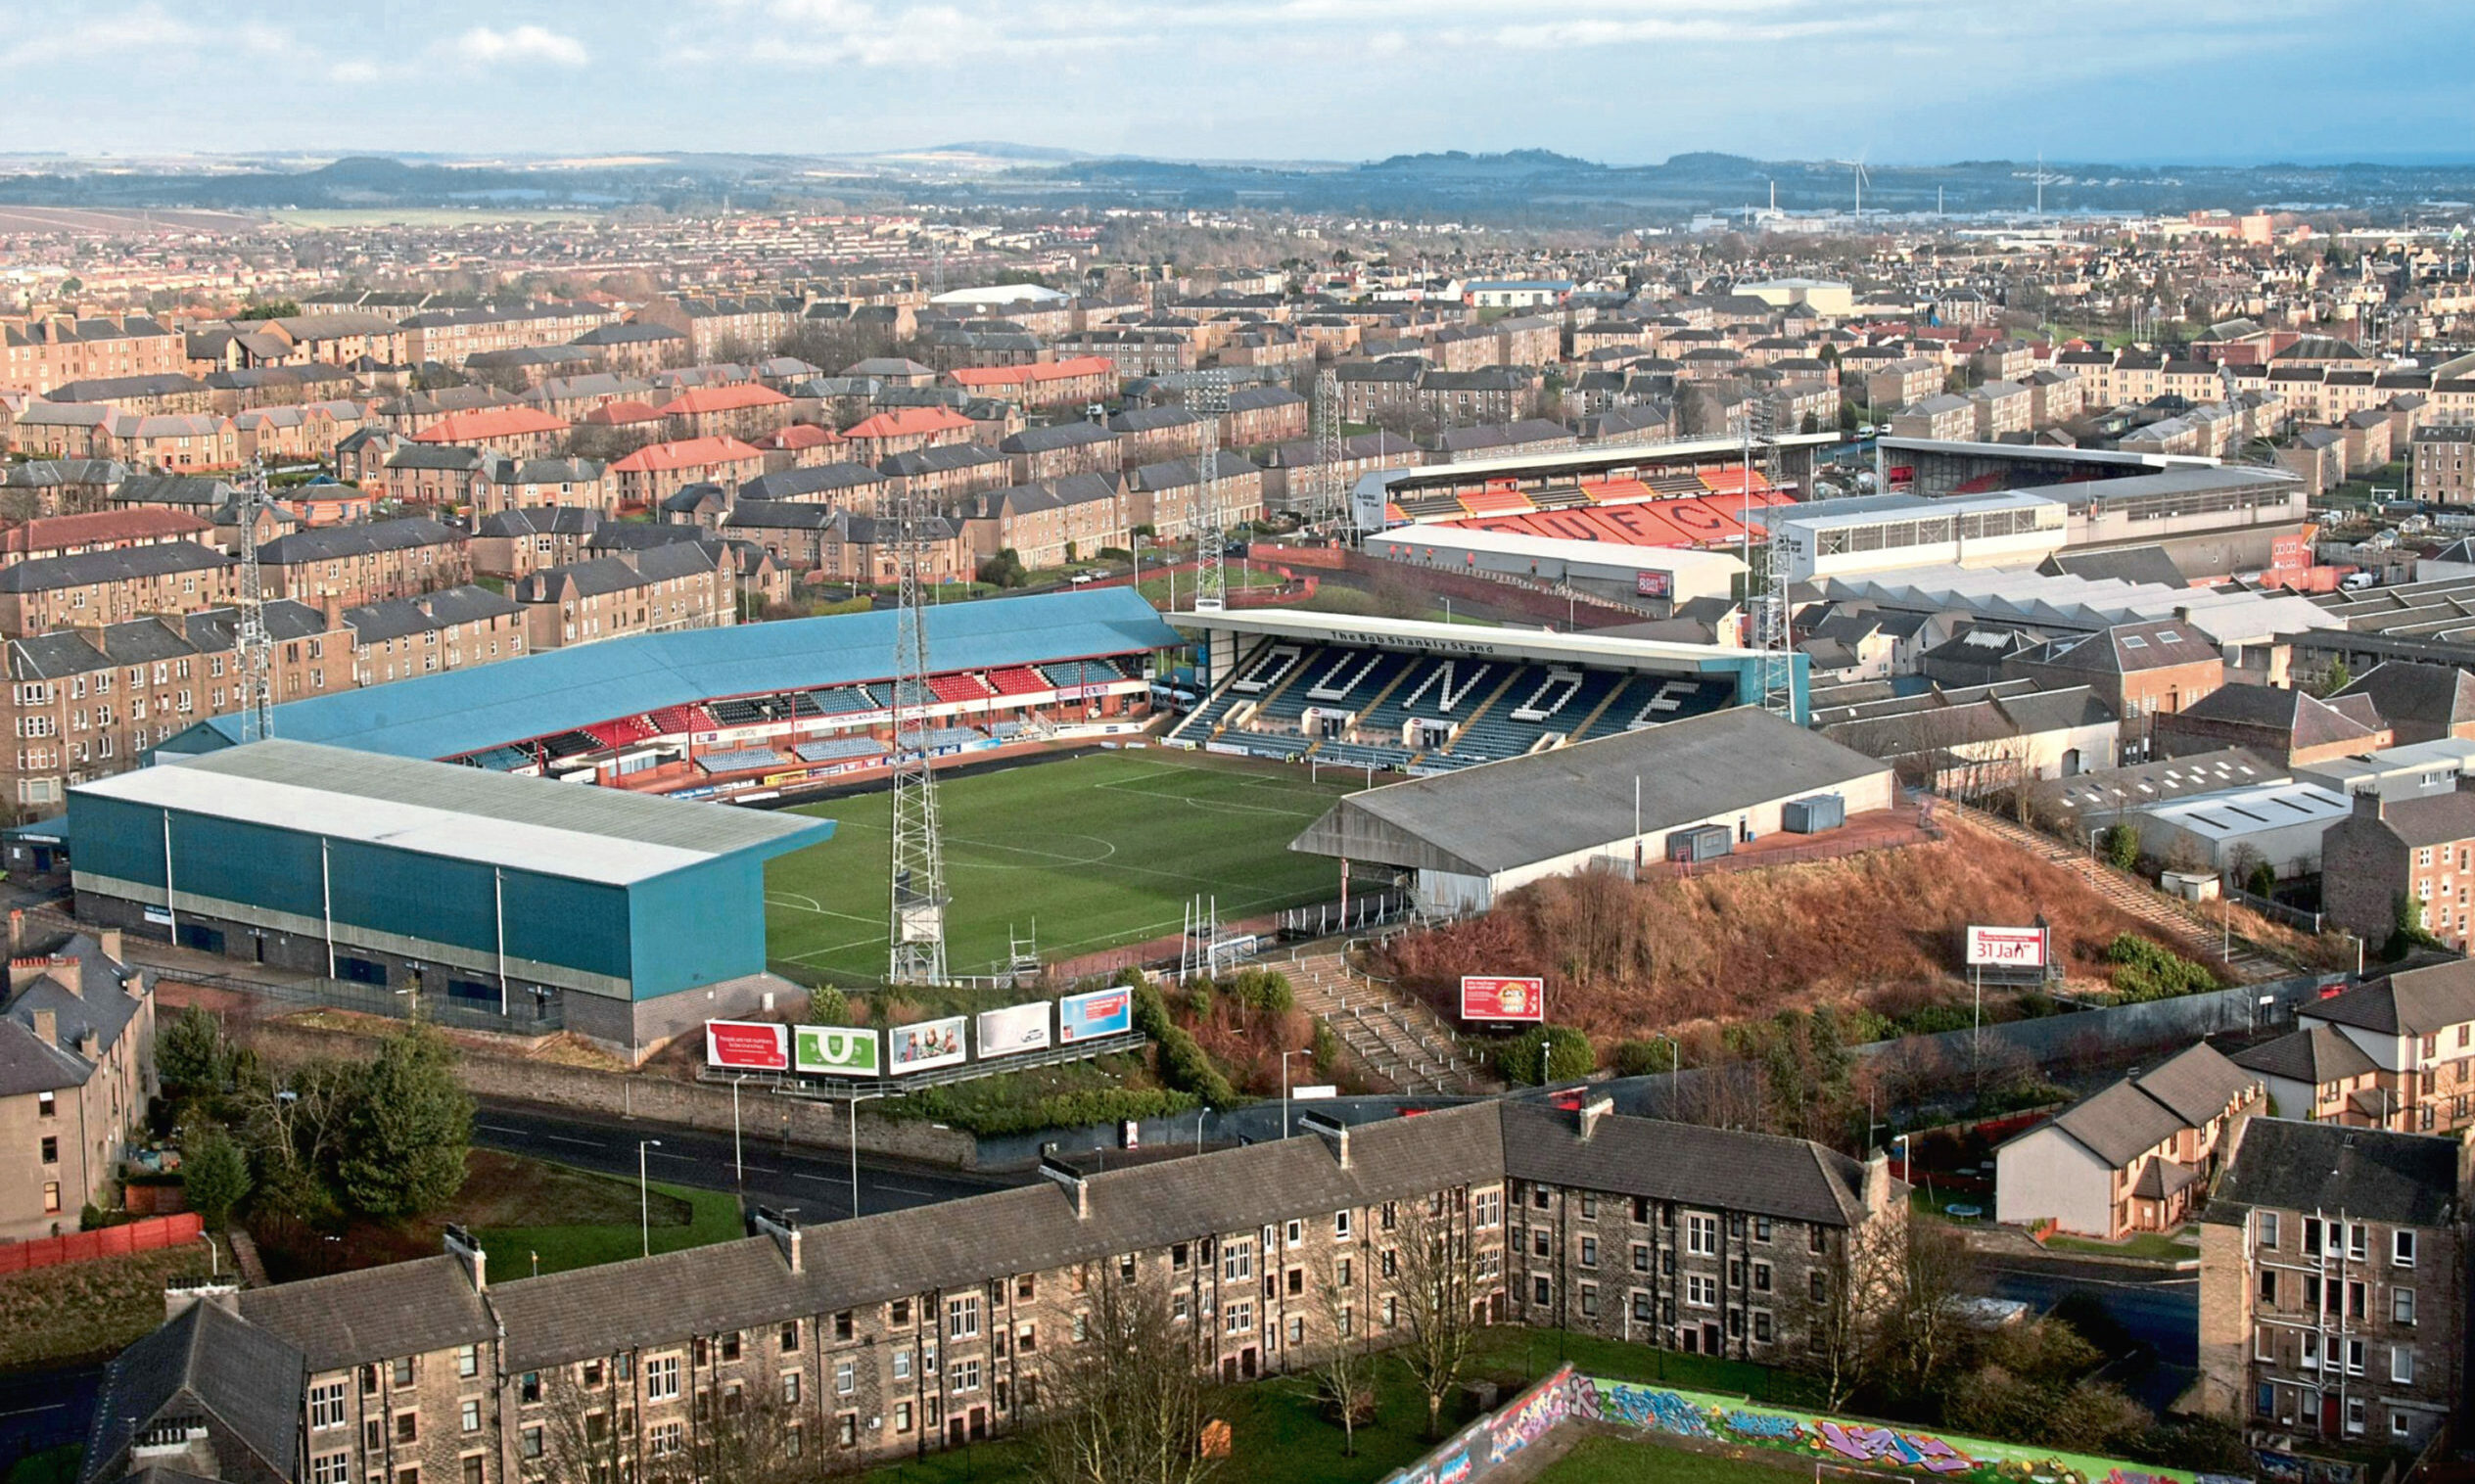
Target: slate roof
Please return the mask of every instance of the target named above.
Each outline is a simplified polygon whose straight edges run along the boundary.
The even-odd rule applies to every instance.
[[[299,1350],[310,1372],[335,1370],[375,1360],[489,1342],[495,1334],[492,1320],[457,1258],[444,1255],[245,1291],[239,1297],[241,1317]]]
[[[2183,708],[2180,716],[2255,726],[2288,733],[2291,749],[2300,750],[2341,742],[2370,745],[2377,732],[2302,691],[2255,684],[2228,684]]]
[[[583,535],[591,533],[602,522],[600,511],[584,507],[551,506],[524,508],[494,512],[483,518],[474,532],[477,537],[519,537],[528,535],[557,533]]]
[[[1807,1140],[1638,1118],[1602,1117],[1588,1140],[1581,1138],[1575,1114],[1510,1100],[1501,1104],[1505,1172],[1514,1179],[1734,1209],[1836,1227],[1849,1227],[1864,1219],[1864,1170],[1858,1162]]]
[[[2299,1020],[2350,1026],[2381,1035],[2421,1036],[2475,1019],[2475,961],[2457,960],[2405,971],[2299,1007]]]
[[[277,1336],[249,1323],[212,1302],[199,1302],[124,1350],[105,1370],[83,1462],[83,1478],[90,1481],[117,1475],[136,1428],[151,1422],[186,1395],[259,1459],[274,1478],[293,1476],[305,1370],[301,1352]]]
[[[2376,1064],[2353,1040],[2329,1025],[2313,1025],[2238,1052],[2230,1059],[2237,1065],[2257,1073],[2315,1085],[2370,1074],[2377,1070]]]
[[[460,539],[457,533],[430,518],[408,518],[362,525],[346,525],[300,532],[281,536],[259,547],[259,560],[268,565],[286,566],[354,557],[382,551],[404,551],[432,545],[453,545]]]
[[[1000,450],[1006,453],[1035,453],[1110,442],[1118,436],[1109,427],[1088,422],[1072,422],[1050,427],[1027,429],[1007,437],[999,443]]]
[[[199,543],[182,540],[27,560],[0,570],[0,592],[28,593],[98,583],[155,578],[183,573],[225,569],[234,566],[233,558]]]
[[[2199,1127],[2222,1113],[2257,1082],[2248,1072],[2202,1042],[2146,1074],[2120,1081],[2067,1108],[2050,1124],[2114,1168],[2121,1169],[2184,1130]],[[2031,1130],[2011,1141],[2031,1137],[2041,1130]]]
[[[138,474],[121,481],[113,490],[112,499],[119,503],[170,504],[213,507],[229,500],[235,487],[223,480],[203,476]]]
[[[2213,1221],[2238,1220],[2243,1212],[2255,1208],[2345,1215],[2350,1220],[2433,1228],[2456,1220],[2459,1146],[2456,1138],[2316,1122],[2255,1118],[2245,1125],[2206,1216]]]
[[[741,483],[739,493],[741,500],[779,500],[842,489],[859,488],[883,483],[883,476],[867,465],[856,463],[829,463],[808,468],[794,468],[767,474]]]
[[[2108,674],[2123,674],[2148,670],[2218,661],[2222,657],[2215,644],[2187,624],[2171,620],[2119,625],[2087,634],[2057,639],[2040,652],[2024,658],[2048,666]]]
[[[2381,717],[2393,725],[2402,721],[2446,729],[2475,720],[2475,676],[2454,666],[2392,660],[2378,665],[2336,693],[2339,698],[2360,696],[2368,698]]]

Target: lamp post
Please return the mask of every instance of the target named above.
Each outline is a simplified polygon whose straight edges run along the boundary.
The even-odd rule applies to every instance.
[[[1281,1136],[1285,1139],[1290,1134],[1290,1089],[1288,1069],[1288,1059],[1300,1051],[1294,1049],[1282,1052],[1283,1115],[1283,1125]]]
[[[2088,832],[2090,859],[2093,866],[2098,860],[2097,850],[2097,838],[2105,832],[2105,826],[2092,827]]]
[[[219,1251],[210,1233],[202,1229],[198,1234],[203,1241],[209,1246],[210,1255],[210,1277],[219,1277]]]
[[[1651,1039],[1654,1043],[1664,1042],[1669,1045],[1671,1053],[1671,1064],[1668,1101],[1670,1105],[1661,1110],[1663,1116],[1674,1117],[1673,1105],[1680,1077],[1680,1044],[1673,1037],[1662,1034],[1655,1034]]]
[[[747,1079],[744,1073],[733,1078],[731,1086],[733,1120],[734,1176],[737,1186],[744,1189],[744,1165],[741,1133],[740,1104],[740,1085]]]
[[[639,1141],[640,1236],[641,1255],[649,1258],[649,1183],[647,1178],[646,1149],[662,1145],[660,1139],[648,1139]]]

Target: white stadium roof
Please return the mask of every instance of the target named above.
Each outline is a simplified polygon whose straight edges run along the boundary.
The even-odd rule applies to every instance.
[[[2060,575],[2046,576],[2031,571],[1933,566],[1825,579],[1824,593],[1831,600],[1867,600],[1897,611],[1959,612],[1986,622],[2090,630],[2120,624],[2171,619],[2183,620],[2220,644],[2260,643],[2277,634],[2345,627],[2344,623],[2306,598],[2289,594],[2232,592]]]

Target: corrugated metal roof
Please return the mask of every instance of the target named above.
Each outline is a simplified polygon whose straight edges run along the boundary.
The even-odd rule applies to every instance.
[[[507,866],[549,876],[625,885],[749,850],[771,855],[829,837],[830,822],[517,777],[511,774],[278,739],[147,767],[76,787],[78,793],[368,843],[429,856]]]
[[[620,638],[361,689],[332,692],[275,708],[275,736],[403,757],[441,759],[624,717],[711,699],[891,678],[896,614],[886,611]],[[1129,653],[1176,646],[1185,642],[1129,587],[935,606],[926,611],[932,662],[941,670],[965,670]],[[240,740],[237,717],[202,722],[164,745],[168,753],[206,752]]]

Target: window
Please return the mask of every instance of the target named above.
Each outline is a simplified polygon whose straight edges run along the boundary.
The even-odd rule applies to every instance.
[[[977,1360],[957,1361],[950,1368],[953,1392],[958,1394],[976,1391],[980,1387],[981,1363]]]
[[[475,1433],[481,1430],[481,1418],[480,1404],[477,1399],[466,1399],[461,1402],[459,1412],[459,1430],[464,1433]]]
[[[2394,1437],[2405,1438],[2409,1435],[2410,1424],[2408,1414],[2403,1411],[2392,1410],[2390,1414],[2391,1430]]]
[[[2366,1342],[2361,1339],[2348,1339],[2344,1353],[2345,1368],[2350,1375],[2359,1375],[2365,1372],[2367,1349]]]
[[[2393,1232],[2393,1265],[2403,1268],[2412,1268],[2415,1264],[2416,1233],[2410,1229],[2401,1229]]]
[[[2275,1389],[2271,1384],[2264,1383],[2258,1386],[2256,1394],[2256,1412],[2265,1418],[2275,1414]]]
[[[1334,1212],[1332,1220],[1334,1238],[1340,1240],[1350,1240],[1352,1233],[1352,1212],[1345,1210]]]
[[[2415,1291],[2408,1287],[2400,1287],[2392,1289],[2393,1311],[2393,1322],[2403,1326],[2411,1326],[2415,1324]]]
[[[1687,1219],[1688,1252],[1697,1256],[1717,1254],[1718,1223],[1714,1216],[1689,1215]]]
[[[347,1420],[345,1383],[339,1380],[317,1384],[311,1388],[309,1396],[309,1420],[312,1430],[326,1430],[343,1426]]]
[[[852,1395],[856,1390],[856,1364],[848,1359],[835,1362],[834,1374],[834,1382],[835,1390],[838,1395]]]
[[[1254,1276],[1252,1240],[1240,1238],[1228,1241],[1223,1250],[1223,1277],[1228,1280],[1248,1280]]]
[[[392,1384],[397,1388],[407,1388],[414,1384],[416,1373],[415,1357],[398,1358],[392,1362]]]
[[[1631,1247],[1632,1270],[1637,1273],[1647,1273],[1651,1271],[1651,1247],[1645,1243],[1634,1243]]]
[[[347,1484],[350,1474],[350,1454],[337,1453],[312,1458],[310,1473],[311,1484]]]
[[[1755,1311],[1752,1317],[1753,1322],[1753,1337],[1757,1342],[1769,1343],[1773,1341],[1775,1333],[1772,1314],[1768,1311]]]
[[[1300,1245],[1303,1239],[1303,1222],[1297,1219],[1290,1219],[1285,1225],[1284,1232],[1284,1246],[1293,1247]]]
[[[519,1441],[519,1456],[526,1459],[538,1459],[543,1457],[545,1449],[545,1436],[543,1427],[537,1423],[520,1428]]]
[[[1598,1313],[1598,1289],[1596,1284],[1586,1283],[1580,1285],[1579,1294],[1581,1312],[1584,1316],[1595,1317]]]
[[[2277,1301],[2278,1276],[2274,1270],[2264,1269],[2259,1273],[2258,1285],[2258,1301],[2265,1306],[2274,1307]]]
[[[858,1418],[856,1413],[845,1413],[837,1416],[837,1441],[840,1446],[847,1448],[857,1446]]]
[[[800,1402],[802,1386],[802,1373],[796,1370],[780,1372],[781,1392],[781,1402],[787,1406],[795,1406]]]
[[[1552,1287],[1549,1278],[1542,1275],[1533,1277],[1533,1303],[1538,1306],[1549,1306],[1552,1301]]]
[[[801,1347],[801,1331],[799,1322],[795,1321],[780,1325],[778,1344],[779,1351],[784,1354],[797,1353]]]
[[[980,1332],[980,1298],[976,1295],[968,1295],[948,1300],[948,1337],[959,1339],[976,1337]]]
[[[2349,1434],[2360,1434],[2365,1429],[2366,1406],[2364,1399],[2358,1396],[2347,1398],[2345,1428]]]
[[[907,1348],[895,1350],[892,1354],[891,1363],[892,1375],[896,1381],[908,1380],[911,1377],[913,1361],[912,1352]]]
[[[650,1429],[648,1435],[648,1453],[654,1457],[668,1457],[679,1452],[683,1438],[683,1423],[675,1420],[657,1424]]]
[[[1477,1229],[1491,1229],[1502,1226],[1504,1213],[1504,1200],[1502,1192],[1490,1190],[1478,1193],[1472,1201],[1473,1225]]]
[[[1017,1326],[1016,1335],[1016,1345],[1019,1352],[1028,1353],[1036,1351],[1038,1347],[1036,1323],[1024,1322]]]
[[[1380,1316],[1382,1326],[1388,1330],[1398,1324],[1397,1296],[1387,1295],[1383,1298]]]
[[[1250,1301],[1239,1300],[1227,1303],[1224,1316],[1224,1330],[1231,1335],[1251,1335],[1253,1328],[1253,1307]]]
[[[519,1396],[521,1404],[530,1405],[538,1404],[542,1399],[539,1371],[527,1371],[519,1377]],[[374,1392],[376,1388],[374,1368],[365,1368],[363,1374],[364,1392]],[[676,1377],[676,1361],[674,1357],[674,1378]],[[673,1395],[676,1395],[676,1380],[674,1379]]]
[[[1585,1192],[1580,1197],[1580,1215],[1583,1220],[1596,1220],[1598,1215],[1598,1198],[1595,1192]]]
[[[1818,1225],[1808,1226],[1808,1251],[1819,1255],[1827,1250],[1828,1237],[1826,1229]]]
[[[2415,1378],[2414,1351],[2408,1346],[2394,1346],[2391,1350],[2391,1363],[2390,1377],[2393,1382],[2403,1384],[2412,1384]]]
[[[375,1416],[364,1419],[362,1430],[362,1452],[373,1455],[382,1452],[385,1446],[383,1420]]]
[[[1036,1275],[1025,1274],[1017,1276],[1014,1282],[1014,1297],[1019,1302],[1030,1302],[1036,1298]]]
[[[1717,1286],[1713,1278],[1705,1275],[1694,1274],[1687,1275],[1687,1305],[1697,1308],[1715,1308],[1717,1297]]]
[[[1593,1236],[1584,1236],[1580,1243],[1580,1262],[1583,1267],[1594,1268],[1598,1265],[1599,1252],[1597,1238]]]
[[[2260,1248],[2276,1249],[2279,1239],[2279,1218],[2276,1212],[2263,1211],[2256,1213],[2257,1241]]]
[[[912,1404],[908,1401],[896,1402],[894,1409],[895,1430],[899,1433],[910,1433],[912,1429]]]
[[[394,1436],[397,1443],[408,1444],[418,1440],[418,1413],[407,1411],[396,1414],[394,1418]]]
[[[1655,1321],[1654,1299],[1652,1294],[1643,1290],[1634,1290],[1631,1294],[1631,1317],[1634,1321],[1642,1322],[1651,1322]]]
[[[59,1141],[57,1136],[45,1136],[40,1139],[39,1150],[41,1163],[47,1165],[57,1164],[59,1159],[58,1149]]]
[[[645,1367],[645,1394],[649,1401],[657,1402],[677,1400],[680,1393],[680,1356],[676,1353],[648,1358]]]
[[[1752,1288],[1758,1292],[1770,1292],[1772,1288],[1772,1266],[1764,1261],[1752,1264]]]
[[[1824,1300],[1826,1295],[1826,1286],[1825,1275],[1819,1271],[1808,1273],[1808,1281],[1809,1297],[1811,1301],[1820,1302]]]
[[[477,1345],[467,1344],[457,1347],[455,1354],[455,1369],[458,1377],[471,1378],[479,1374]]]
[[[741,1358],[742,1348],[742,1338],[740,1332],[732,1331],[722,1336],[720,1343],[722,1362],[736,1362]]]

